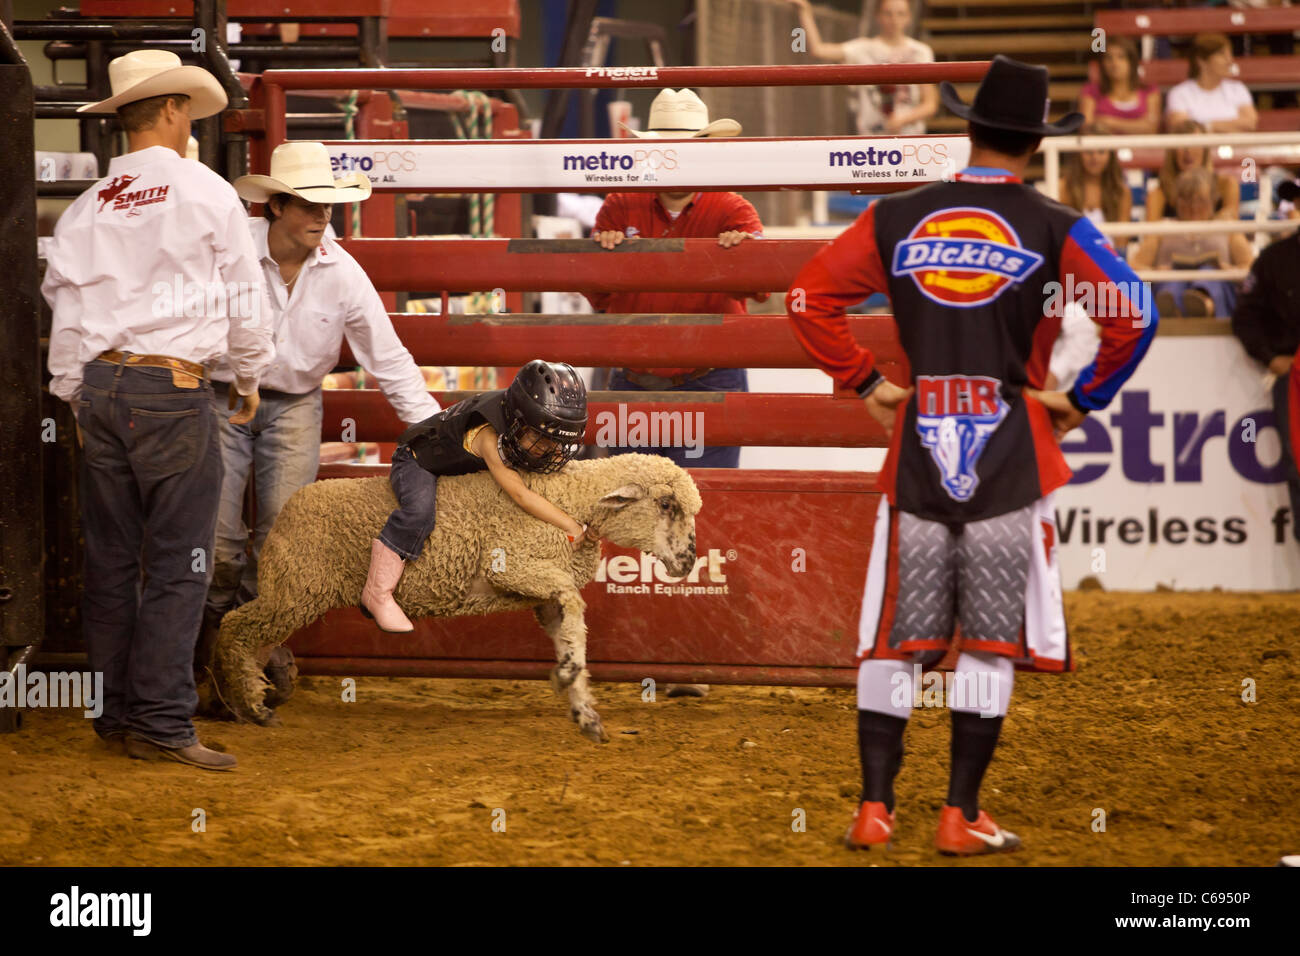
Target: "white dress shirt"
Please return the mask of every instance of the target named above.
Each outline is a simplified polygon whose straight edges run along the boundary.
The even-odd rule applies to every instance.
[[[271,310],[254,246],[246,228],[247,213],[232,186],[204,165],[187,161],[170,148],[154,146],[111,159],[108,177],[77,198],[60,218],[47,249],[47,270],[41,291],[54,312],[48,358],[52,393],[70,403],[79,396],[85,364],[108,350],[165,355],[209,366],[226,357],[241,394],[250,394],[273,357]]]
[[[246,220],[259,259],[274,315],[275,361],[261,378],[263,387],[294,394],[304,394],[320,387],[322,380],[337,364],[344,336],[360,364],[374,380],[403,421],[414,424],[438,412],[440,407],[426,388],[424,376],[397,335],[381,299],[361,266],[327,233],[316,250],[309,254],[290,290],[268,248],[269,220]],[[231,372],[220,365],[212,371],[214,380],[231,381]]]

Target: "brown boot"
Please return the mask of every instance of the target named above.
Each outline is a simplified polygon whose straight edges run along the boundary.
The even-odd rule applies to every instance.
[[[218,771],[230,771],[236,769],[237,761],[234,756],[209,749],[199,742],[180,748],[169,748],[140,738],[128,737],[126,743],[126,750],[129,757],[142,760],[172,760],[207,770]]]
[[[403,559],[378,539],[374,539],[368,575],[361,597],[360,608],[365,617],[373,618],[382,631],[393,633],[408,633],[413,631],[413,625],[393,598],[393,591],[399,582],[405,563]]]

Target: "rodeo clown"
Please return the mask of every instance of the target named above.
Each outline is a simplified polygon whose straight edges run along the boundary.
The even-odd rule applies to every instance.
[[[1102,326],[1099,351],[1067,391],[1039,392],[1063,318],[1047,305],[1068,277],[1079,295],[1089,288],[1141,289],[1136,277],[1090,220],[1023,184],[1021,177],[1042,136],[1071,134],[1083,121],[1076,112],[1057,124],[1046,123],[1048,71],[998,55],[968,107],[947,82],[940,87],[945,106],[969,122],[972,164],[948,181],[880,199],[801,270],[786,301],[795,331],[808,354],[843,387],[854,388],[891,436],[860,619],[858,713],[863,791],[846,845],[861,849],[890,843],[895,824],[894,784],[915,692],[913,665],[932,666],[945,655],[957,623],[961,634],[955,688],[988,688],[979,701],[953,695],[950,784],[934,844],[942,854],[969,855],[1016,849],[1020,841],[979,808],[979,790],[1008,708],[1015,667],[1051,672],[1073,670],[1055,556],[1055,523],[1049,495],[1071,476],[1056,441],[1094,410],[1104,408],[1135,369],[1155,333],[1157,317],[1144,290],[1135,301],[1108,289],[1092,318]],[[874,292],[887,292],[915,384],[905,389],[887,380],[849,333],[843,310]]]
[[[251,422],[222,425],[220,435],[224,470],[216,530],[213,579],[208,592],[204,631],[196,665],[205,665],[222,616],[255,597],[260,550],[278,514],[295,491],[315,480],[320,462],[323,378],[336,366],[343,339],[401,418],[408,426],[440,411],[421,372],[396,333],[382,301],[363,269],[331,236],[328,228],[334,204],[365,201],[371,194],[371,183],[362,172],[335,179],[326,147],[318,142],[287,142],[272,151],[269,175],[245,175],[233,183],[240,198],[263,205],[262,219],[247,220],[273,312],[277,358],[261,379],[261,404]],[[292,657],[287,648],[277,648],[268,664],[268,675],[283,695],[292,684]],[[214,401],[219,408],[226,402],[233,374],[220,365],[213,372]],[[256,525],[251,534],[243,519],[244,490],[252,476],[256,498]]]

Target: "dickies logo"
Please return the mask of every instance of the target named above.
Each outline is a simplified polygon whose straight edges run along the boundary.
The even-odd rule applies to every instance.
[[[923,446],[927,448],[940,472],[942,487],[954,501],[969,501],[979,485],[976,465],[989,439],[1008,413],[1009,407],[1000,394],[1000,381],[993,377],[952,375],[948,376],[918,376],[916,380],[916,428]]]
[[[990,210],[976,207],[957,207],[938,211],[920,221],[909,236],[895,246],[891,267],[894,276],[910,275],[923,295],[941,305],[960,308],[972,308],[992,302],[1008,287],[1025,279],[1044,262],[1044,257],[1023,247],[1016,232],[1005,219]]]

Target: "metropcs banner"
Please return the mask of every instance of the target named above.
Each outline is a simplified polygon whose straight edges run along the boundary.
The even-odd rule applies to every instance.
[[[1094,413],[1062,445],[1075,478],[1055,496],[1063,585],[1070,589],[1091,574],[1108,590],[1149,590],[1157,587],[1281,590],[1300,588],[1300,544],[1295,539],[1271,397],[1262,379],[1265,370],[1247,356],[1234,337],[1158,335],[1135,375],[1106,410]]]
[[[890,183],[910,185],[950,178],[967,164],[970,145],[966,136],[911,136],[897,137],[766,139],[706,139],[675,141],[637,139],[530,141],[355,142],[327,144],[335,177],[359,171],[367,175],[376,189],[402,190],[493,191],[543,189],[586,191],[638,189],[669,190],[804,185],[864,189]]]

